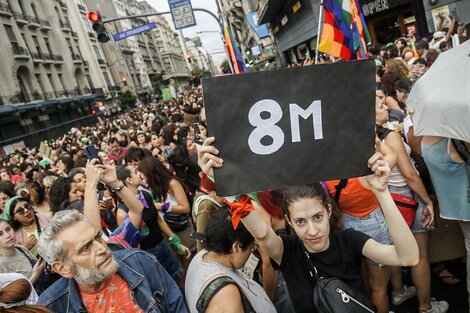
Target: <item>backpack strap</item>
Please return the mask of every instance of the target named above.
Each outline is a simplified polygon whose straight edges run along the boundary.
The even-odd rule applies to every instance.
[[[339,207],[339,200],[342,190],[346,187],[348,180],[349,179],[342,179],[335,187],[336,191],[334,199],[336,203]]]
[[[31,255],[29,251],[25,248],[21,246],[15,246],[15,249],[23,254],[28,260],[32,266],[33,268],[36,263],[37,260]]]
[[[207,195],[202,195],[198,197],[194,203],[193,208],[194,215],[197,216],[199,212],[199,206],[202,202],[203,201],[207,200],[210,201],[219,207],[222,206],[214,200],[211,196]]]
[[[451,139],[452,144],[456,151],[466,164],[467,177],[468,181],[467,200],[469,203],[470,201],[470,153],[466,147],[463,141],[454,139]]]
[[[198,299],[196,305],[197,312],[204,313],[209,305],[209,304],[212,299],[220,290],[226,286],[231,284],[235,285],[238,289],[240,293],[243,308],[245,313],[255,313],[253,308],[243,292],[236,282],[231,278],[227,276],[222,276],[213,280],[207,285]]]

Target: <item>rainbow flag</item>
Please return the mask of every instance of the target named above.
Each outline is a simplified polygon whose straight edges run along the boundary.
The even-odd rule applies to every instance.
[[[346,60],[363,59],[367,58],[367,45],[370,41],[370,35],[367,29],[363,14],[359,5],[358,0],[323,0],[324,12],[324,21],[321,39],[318,49],[320,51]]]
[[[230,57],[230,61],[232,65],[232,67],[236,74],[244,73],[248,71],[245,64],[243,56],[240,51],[237,44],[234,39],[230,30],[228,27],[224,27],[224,36],[226,48]]]

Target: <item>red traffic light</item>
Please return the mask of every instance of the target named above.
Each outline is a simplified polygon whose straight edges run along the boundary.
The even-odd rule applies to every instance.
[[[100,14],[97,12],[88,12],[87,17],[90,21],[94,23],[98,22],[101,18]]]

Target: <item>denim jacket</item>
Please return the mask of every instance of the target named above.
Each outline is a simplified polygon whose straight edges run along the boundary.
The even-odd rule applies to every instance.
[[[127,282],[134,300],[144,312],[153,313],[187,313],[188,311],[182,295],[175,282],[158,262],[155,257],[139,249],[127,249],[113,252],[114,257],[120,265],[118,274]],[[57,313],[83,313],[87,311],[81,299],[80,293],[77,284],[73,279],[62,278],[55,283],[41,294],[38,303],[44,305],[49,309]]]

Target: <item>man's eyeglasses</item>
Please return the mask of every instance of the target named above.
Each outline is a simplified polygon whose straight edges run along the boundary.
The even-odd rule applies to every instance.
[[[33,208],[31,204],[27,204],[23,207],[21,207],[17,209],[14,213],[14,214],[23,215],[29,211],[31,211]]]

